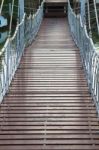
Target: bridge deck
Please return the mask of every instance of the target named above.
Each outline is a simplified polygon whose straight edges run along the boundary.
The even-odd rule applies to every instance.
[[[68,25],[65,19],[59,18],[61,19],[55,18],[57,19],[44,19],[41,28],[37,37],[34,43],[30,47],[26,49],[20,65],[11,84],[9,94],[5,97],[0,109],[0,150],[44,150],[42,149],[49,150],[99,150],[99,125],[98,120],[96,114],[96,110],[89,93],[85,77],[80,58],[79,50],[75,45],[70,34],[69,30]]]

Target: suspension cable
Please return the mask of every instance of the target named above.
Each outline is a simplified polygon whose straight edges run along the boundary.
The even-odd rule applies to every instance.
[[[11,15],[9,27],[9,37],[11,33],[12,24],[13,12],[14,6],[14,2],[15,0],[12,1],[12,2]]]
[[[97,10],[96,5],[96,0],[93,0],[94,4],[94,6],[96,18],[97,27],[98,33],[99,35],[99,23]]]
[[[2,0],[0,10],[0,15],[1,15],[4,2],[4,0]]]

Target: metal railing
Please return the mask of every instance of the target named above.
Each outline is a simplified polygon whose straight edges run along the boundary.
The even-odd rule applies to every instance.
[[[28,18],[24,13],[24,16],[20,24],[17,24],[17,26],[14,34],[12,38],[8,37],[8,38],[4,46],[0,52],[0,103],[3,99],[4,95],[8,92],[9,88],[9,86],[14,76],[15,72],[16,71],[19,64],[22,56],[24,53],[24,51],[25,47],[29,45],[33,40],[37,34],[38,31],[43,18],[43,7],[44,1],[42,1],[41,6],[40,4],[39,8],[35,14],[36,15],[30,15]]]
[[[81,17],[80,15],[76,15],[72,9],[70,5],[70,4],[69,0],[68,1],[68,18],[71,31],[73,38],[78,47],[79,47],[80,51],[81,58],[83,66],[84,66],[87,82],[88,82],[89,90],[95,103],[97,110],[99,116],[99,56],[97,52],[96,53],[96,49],[92,40],[88,35],[86,27],[86,25],[83,25],[82,22]]]

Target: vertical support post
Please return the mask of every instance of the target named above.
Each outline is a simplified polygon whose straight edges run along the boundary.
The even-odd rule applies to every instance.
[[[9,14],[11,17],[11,3],[9,3]]]
[[[80,7],[81,5],[80,10],[81,15],[83,26],[86,22],[85,17],[86,14],[85,13],[85,8],[86,0],[80,0]]]
[[[24,47],[24,23],[20,26],[20,29],[19,29],[19,47],[18,47],[19,55],[21,55],[22,54],[23,48]],[[20,0],[18,1],[18,5],[19,7],[18,7],[18,18],[19,18],[19,24],[22,20],[24,15],[24,0]],[[20,61],[20,60],[17,60]],[[19,59],[21,59],[19,58]],[[18,42],[18,41],[17,41]],[[20,57],[20,56],[19,56]]]
[[[99,36],[99,22],[97,9],[97,5],[96,0],[92,1],[94,2],[94,6],[96,18],[97,27],[98,33]]]
[[[99,116],[99,64],[98,62],[98,66],[97,77],[97,91],[98,93],[97,96],[98,94],[97,99],[97,106],[98,118]]]
[[[41,2],[40,0],[39,0],[39,6]]]
[[[24,15],[24,0],[19,0],[18,2],[19,8],[18,6],[19,10],[18,11],[19,23],[21,22]]]

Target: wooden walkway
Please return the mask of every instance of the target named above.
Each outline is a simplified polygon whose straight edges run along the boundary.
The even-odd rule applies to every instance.
[[[99,150],[99,121],[96,114],[96,110],[91,97],[88,91],[88,88],[85,77],[80,58],[79,50],[75,45],[72,39],[66,20],[61,18],[51,19],[44,19],[41,28],[37,37],[33,44],[25,50],[24,56],[12,82],[9,92],[9,94],[5,97],[0,109],[0,150]]]

